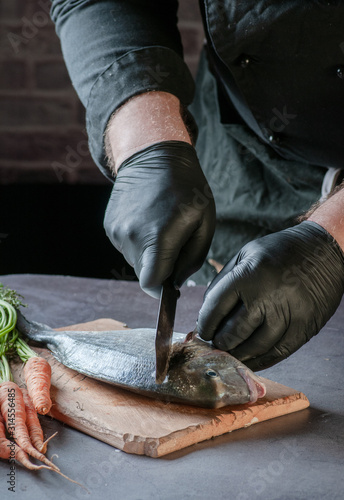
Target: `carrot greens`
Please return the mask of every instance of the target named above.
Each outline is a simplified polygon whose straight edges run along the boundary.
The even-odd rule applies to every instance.
[[[5,383],[3,382],[13,381],[13,377],[10,368],[8,361],[5,355],[1,355],[0,366],[0,384]]]
[[[15,343],[16,351],[20,358],[23,362],[27,362],[30,358],[39,356],[38,355],[38,354],[29,347],[29,346],[22,338],[18,337]]]

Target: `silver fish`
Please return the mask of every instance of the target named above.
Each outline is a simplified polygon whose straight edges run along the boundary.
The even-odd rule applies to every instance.
[[[214,348],[211,344],[189,334],[173,333],[173,350],[168,373],[164,382],[159,385],[155,383],[155,330],[147,328],[130,330],[92,332],[68,331],[56,331],[45,325],[27,320],[19,312],[17,326],[20,332],[31,340],[42,343],[49,348],[56,359],[66,366],[88,376],[131,391],[160,400],[187,404],[207,408],[218,408],[229,405],[235,405],[254,402],[265,395],[265,387],[259,377],[228,353]]]

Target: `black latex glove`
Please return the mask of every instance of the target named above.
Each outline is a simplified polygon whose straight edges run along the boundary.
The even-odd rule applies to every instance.
[[[185,142],[173,141],[166,141],[148,147],[125,160],[120,166],[106,211],[104,223],[106,232],[112,243],[124,256],[130,265],[134,267],[142,289],[153,297],[159,297],[162,282],[170,275],[177,286],[181,286],[188,277],[200,268],[208,252],[215,228],[215,206],[212,193],[201,168],[194,148]]]
[[[197,328],[199,335],[205,340],[212,340],[215,346],[229,352],[253,370],[259,370],[270,367],[286,358],[297,350],[321,329],[337,309],[344,291],[344,256],[342,250],[330,235],[318,224],[309,221],[305,221],[297,226],[260,238],[245,245],[236,257],[229,262],[215,278],[206,292],[203,304],[199,313]]]

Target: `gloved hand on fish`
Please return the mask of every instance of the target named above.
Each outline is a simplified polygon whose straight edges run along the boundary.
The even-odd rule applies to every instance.
[[[163,382],[156,384],[155,330],[150,328],[114,331],[91,332],[69,331],[56,331],[48,326],[27,320],[22,314],[18,312],[17,328],[25,336],[48,347],[56,359],[64,365],[90,377],[156,399],[208,408],[218,408],[229,405],[235,405],[248,403],[252,404],[265,395],[265,387],[259,377],[228,353],[215,348],[210,344],[190,334],[174,333],[167,374]]]

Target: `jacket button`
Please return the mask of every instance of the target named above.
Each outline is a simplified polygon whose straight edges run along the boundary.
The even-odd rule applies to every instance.
[[[276,134],[275,134],[271,132],[271,133],[268,134],[267,138],[269,143],[272,144],[277,144],[279,141],[278,135],[277,137]]]
[[[250,64],[251,60],[248,56],[245,56],[241,59],[240,64],[242,68],[245,68]]]
[[[338,67],[336,71],[337,76],[342,79],[344,79],[344,67],[342,66],[340,67]]]

